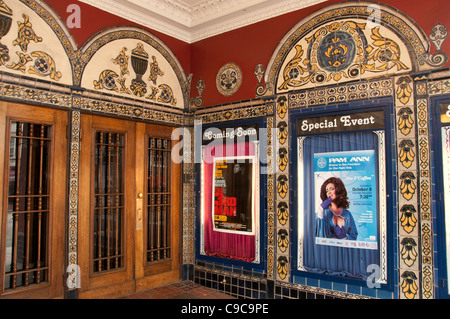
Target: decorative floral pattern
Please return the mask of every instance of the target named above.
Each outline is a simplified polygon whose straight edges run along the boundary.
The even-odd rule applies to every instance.
[[[401,193],[406,200],[410,200],[412,198],[416,191],[415,176],[413,173],[408,171],[401,174],[400,178],[401,182],[400,185],[400,189]]]
[[[163,76],[164,72],[160,68],[155,56],[152,56],[152,61],[149,62],[149,55],[146,51],[143,43],[138,42],[136,46],[131,52],[131,56],[126,55],[127,48],[123,47],[116,57],[112,60],[113,64],[118,65],[120,69],[120,76],[115,70],[107,69],[101,72],[98,79],[93,81],[94,88],[97,90],[107,90],[128,95],[133,95],[157,102],[173,106],[177,106],[177,100],[174,95],[173,89],[168,84],[161,84],[156,87],[151,84],[148,91],[148,84],[143,80],[143,76],[150,68],[148,80],[156,85],[158,78]],[[129,66],[130,62],[136,77],[131,80],[131,85],[127,84],[129,80],[127,75],[130,75]]]
[[[289,218],[289,212],[288,205],[286,202],[282,201],[280,201],[277,206],[277,213],[278,221],[281,225],[285,226]]]
[[[25,14],[22,14],[23,22],[17,21],[18,27],[17,38],[12,42],[12,46],[18,46],[21,50],[15,52],[19,59],[8,64],[6,63],[11,60],[8,47],[4,44],[0,44],[0,66],[5,66],[9,69],[40,76],[41,77],[48,77],[58,82],[62,76],[61,72],[57,70],[56,63],[50,54],[43,51],[34,51],[29,54],[27,53],[29,44],[32,42],[38,44],[43,42],[43,38],[38,36],[35,32],[29,16]],[[5,3],[4,1],[0,1],[0,18],[2,22],[0,29],[0,38],[7,34],[10,30],[12,20],[13,12]],[[29,66],[27,72],[27,65],[33,61],[34,57],[34,62]]]
[[[417,277],[414,272],[409,271],[405,271],[401,276],[403,280],[401,284],[402,291],[406,298],[410,299],[414,299],[417,294],[419,289],[417,284],[416,282],[418,278]]]
[[[366,72],[375,73],[385,72],[395,68],[398,71],[410,69],[401,60],[401,48],[394,40],[381,36],[379,27],[371,29],[371,43],[365,34],[366,24],[354,21],[332,22],[320,28],[310,36],[306,38],[307,45],[306,54],[301,44],[295,46],[295,55],[288,62],[283,70],[283,82],[277,89],[282,90],[295,89],[310,84],[326,84],[339,82],[343,79],[350,80],[358,77]]]
[[[410,140],[402,140],[399,145],[399,152],[398,156],[400,161],[405,168],[410,168],[415,158],[414,147],[414,143]]]
[[[240,69],[236,64],[232,63],[226,63],[218,72],[216,78],[216,86],[218,90],[222,95],[226,96],[230,96],[237,92],[241,85],[242,81],[242,73]]]
[[[42,42],[43,39],[41,37],[37,36],[32,27],[32,25],[30,21],[28,16],[24,14],[23,16],[24,22],[18,22],[19,29],[18,30],[18,35],[17,39],[13,41],[12,45],[19,45],[20,47],[23,52],[27,52],[28,45],[31,41],[38,42]]]
[[[283,253],[287,251],[289,244],[289,237],[288,233],[286,229],[280,229],[277,234],[278,247]]]
[[[402,214],[400,219],[401,225],[403,228],[407,233],[411,233],[414,229],[417,224],[418,221],[415,215],[416,211],[415,207],[412,205],[406,204],[401,207],[400,211]]]
[[[406,136],[410,133],[412,129],[414,124],[414,120],[412,116],[413,114],[412,110],[410,108],[404,107],[406,108],[401,108],[398,112],[398,120],[397,125],[399,130],[402,134]]]

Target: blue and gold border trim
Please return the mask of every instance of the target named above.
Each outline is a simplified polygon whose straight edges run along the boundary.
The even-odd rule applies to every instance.
[[[290,146],[289,118],[288,114],[289,104],[287,95],[279,95],[276,99],[276,107],[275,126],[277,135],[276,138],[277,143],[275,149],[277,162],[275,164],[276,171],[274,185],[276,216],[275,228],[276,258],[276,280],[289,283],[291,270],[291,246],[290,241],[291,237],[290,230],[290,207],[291,203],[290,198],[290,190],[293,185],[290,180],[290,173],[289,160]]]

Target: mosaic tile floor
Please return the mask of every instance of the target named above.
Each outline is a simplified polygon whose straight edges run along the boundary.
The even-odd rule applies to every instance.
[[[124,297],[123,299],[235,299],[233,297],[213,289],[201,286],[191,281],[181,281],[175,283],[155,288]]]

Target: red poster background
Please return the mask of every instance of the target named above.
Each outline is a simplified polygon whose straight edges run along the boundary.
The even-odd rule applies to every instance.
[[[255,235],[245,235],[226,233],[213,230],[212,210],[213,200],[212,187],[214,179],[214,157],[235,156],[252,156],[256,155],[256,144],[247,142],[229,144],[207,145],[204,149],[203,165],[204,169],[203,173],[204,215],[204,225],[204,247],[206,255],[219,257],[239,260],[247,262],[252,262],[255,258]],[[256,232],[260,231],[257,226],[259,223],[258,216],[255,216]],[[256,206],[253,214],[256,214]]]

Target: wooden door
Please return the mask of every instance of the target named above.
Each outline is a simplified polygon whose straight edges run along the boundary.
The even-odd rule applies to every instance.
[[[0,193],[2,197],[0,225],[1,254],[0,261],[1,276],[0,281],[0,298],[62,298],[64,293],[65,253],[66,222],[65,217],[67,197],[66,177],[67,173],[67,131],[68,115],[64,111],[4,102],[0,102],[0,165]]]
[[[137,215],[136,240],[137,244],[136,251],[136,290],[139,291],[178,280],[181,276],[180,271],[181,258],[180,253],[180,231],[181,179],[180,165],[173,163],[171,156],[172,144],[179,142],[171,140],[172,127],[137,123],[137,139],[139,143],[137,149],[137,167],[136,182],[138,194],[137,205],[137,212],[142,215]]]
[[[160,284],[180,280],[179,254],[179,191],[175,188],[180,186],[179,165],[174,165],[170,159],[170,135],[173,128],[89,115],[82,115],[81,124],[79,215],[79,256],[81,276],[81,288],[79,292],[80,298],[112,298],[131,294]],[[147,260],[149,246],[154,256],[158,255],[157,260]],[[157,215],[153,214],[149,219],[149,205],[152,209],[157,206]],[[156,245],[149,245],[149,236],[154,239],[158,238]],[[150,189],[148,183],[158,183],[158,187]]]

